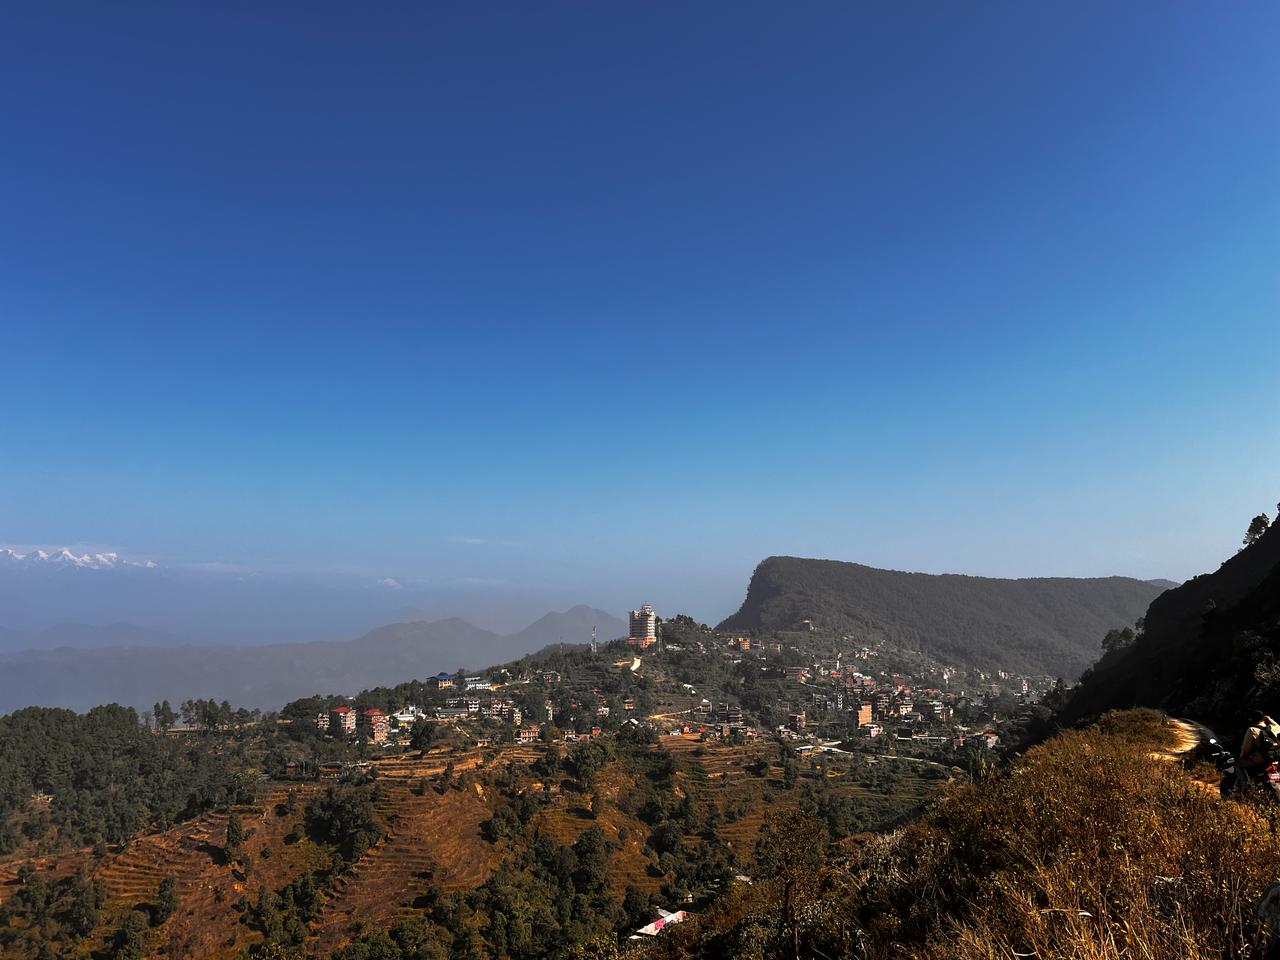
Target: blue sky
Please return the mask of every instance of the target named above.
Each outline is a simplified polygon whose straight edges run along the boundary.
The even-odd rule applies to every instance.
[[[738,603],[753,563],[771,553],[827,556],[901,568],[986,574],[1189,576],[1214,566],[1236,547],[1249,517],[1280,500],[1280,272],[1280,63],[1273,54],[1280,16],[1275,4],[917,4],[908,12],[857,4],[67,3],[7,5],[0,20],[0,366],[7,398],[0,421],[0,543],[90,544],[171,563],[211,562],[500,583],[613,606],[645,599],[714,619]]]

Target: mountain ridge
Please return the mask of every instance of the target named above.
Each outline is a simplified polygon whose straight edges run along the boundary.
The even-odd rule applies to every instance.
[[[1096,658],[1099,642],[1108,629],[1134,622],[1162,588],[1150,582],[1126,577],[1075,578],[1047,577],[1012,579],[888,570],[846,561],[771,555],[754,570],[743,605],[717,629],[774,632],[802,629],[808,619],[817,631],[849,635],[868,642],[885,641],[963,664],[1076,677]]]
[[[564,631],[586,617],[617,626],[622,622],[603,611],[581,605],[566,611],[552,611],[517,633],[504,635],[478,627],[460,618],[385,624],[352,639],[235,646],[187,645],[38,649],[0,654],[0,714],[28,705],[59,706],[80,710],[109,701],[144,709],[164,698],[176,703],[189,698],[227,699],[239,706],[274,709],[291,700],[317,693],[351,692],[461,668],[480,669],[517,658],[575,636]],[[622,632],[613,628],[600,639],[613,639]],[[576,639],[587,643],[590,634]]]
[[[45,649],[73,648],[78,649],[114,647],[157,646],[180,646],[193,644],[192,639],[164,631],[155,630],[125,621],[116,621],[105,624],[94,624],[79,622],[64,622],[38,630],[23,630],[0,625],[0,653]]]

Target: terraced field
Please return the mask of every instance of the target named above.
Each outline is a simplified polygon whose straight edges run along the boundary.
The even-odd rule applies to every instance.
[[[321,913],[313,924],[315,949],[326,951],[348,940],[356,922],[384,924],[412,912],[414,902],[432,882],[447,888],[472,888],[483,882],[492,870],[496,853],[481,835],[480,826],[491,814],[478,789],[449,789],[442,795],[431,789],[418,797],[406,783],[384,785],[377,809],[388,826],[388,836],[363,856],[349,872],[337,879]]]
[[[230,960],[259,938],[232,909],[239,898],[256,899],[259,889],[277,890],[302,873],[327,869],[331,852],[307,839],[284,840],[301,821],[307,803],[328,783],[262,783],[255,803],[235,808],[246,831],[247,871],[226,862],[223,852],[229,812],[208,813],[164,832],[139,837],[121,851],[96,860],[89,849],[31,860],[50,877],[68,875],[85,865],[103,883],[107,896],[98,936],[83,944],[85,954],[100,947],[127,911],[152,901],[162,880],[174,877],[179,908],[154,936],[157,954]],[[415,912],[415,903],[430,884],[468,890],[484,882],[508,850],[508,841],[494,845],[484,841],[480,827],[500,801],[488,785],[484,770],[499,771],[510,765],[522,789],[543,789],[521,769],[543,757],[545,744],[453,752],[443,751],[375,760],[378,787],[377,812],[387,835],[330,886],[307,948],[320,957],[348,941],[358,926],[379,927]],[[801,792],[783,790],[777,745],[771,741],[729,744],[686,737],[663,737],[659,749],[670,750],[680,764],[673,788],[677,796],[692,795],[722,813],[719,829],[746,870],[766,811],[797,802]],[[559,778],[548,786],[549,802],[537,812],[536,828],[562,843],[572,844],[583,831],[597,825],[616,846],[608,870],[618,898],[629,885],[656,893],[663,881],[644,846],[652,828],[634,816],[636,797],[651,787],[640,772],[615,765],[599,771],[595,783],[596,815],[590,813],[592,796],[567,788]],[[869,804],[884,803],[889,794],[865,785],[860,760],[800,759],[801,784],[821,778],[842,796],[865,796]],[[908,799],[930,793],[938,784],[906,769],[893,784],[894,792]],[[16,888],[15,876],[24,859],[13,857],[0,864],[0,902]],[[449,762],[456,774],[482,767],[463,790],[437,782]],[[763,759],[765,765],[753,772],[747,769]]]
[[[29,863],[48,879],[59,879],[74,874],[80,865],[89,859],[90,853],[86,849],[54,855],[25,858],[14,858],[0,864],[0,904],[17,889],[17,875],[22,866]]]
[[[252,899],[260,887],[274,890],[302,871],[327,864],[327,854],[306,840],[287,845],[283,838],[301,818],[307,799],[321,788],[315,784],[297,785],[272,785],[263,789],[257,804],[235,808],[248,835],[243,847],[251,864],[248,875],[226,863],[222,852],[230,812],[210,813],[163,833],[142,837],[116,856],[104,860],[97,873],[107,892],[107,910],[123,913],[135,905],[152,901],[160,882],[168,875],[176,880],[179,907],[165,928],[166,937],[186,946],[197,956],[233,956],[256,936],[240,924],[230,906],[243,894]],[[293,812],[282,815],[276,810],[292,788],[296,796]],[[261,856],[263,849],[271,851],[268,859]]]
[[[481,765],[484,759],[482,751],[477,750],[451,753],[444,751],[431,752],[421,758],[415,755],[392,757],[373,761],[373,766],[377,771],[379,779],[385,781],[416,781],[424,777],[433,777],[442,773],[448,763],[452,762],[454,771],[458,773]]]

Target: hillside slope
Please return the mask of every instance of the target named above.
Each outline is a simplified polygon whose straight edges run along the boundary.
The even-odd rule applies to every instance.
[[[1086,674],[1061,713],[1064,722],[1073,722],[1108,709],[1138,705],[1159,707],[1207,722],[1225,733],[1239,727],[1250,709],[1259,708],[1280,715],[1280,524],[1252,545],[1226,560],[1217,571],[1195,578],[1155,599],[1146,614],[1144,632],[1132,646],[1108,655]]]
[[[241,789],[193,810],[164,788],[171,777],[203,796],[187,758],[237,748],[241,732],[159,737],[139,728],[131,711],[115,708],[85,719],[37,709],[0,726],[0,769],[13,773],[0,797],[0,850],[0,957],[27,960],[60,957],[185,957],[215,960],[334,958],[338,960],[504,957],[510,960],[573,960],[577,943],[651,921],[657,904],[713,896],[747,865],[766,812],[815,804],[835,837],[884,827],[919,808],[945,781],[912,763],[884,761],[873,770],[858,757],[789,758],[765,740],[702,743],[697,737],[607,736],[574,745],[433,746],[429,751],[373,758],[368,779],[270,781],[254,773],[233,780]],[[28,804],[34,782],[51,788],[58,799],[75,792],[65,785],[94,778],[106,784],[70,818],[57,798],[45,812]],[[110,844],[84,844],[120,796],[137,803],[142,821],[123,825]],[[168,916],[135,932],[136,950],[118,949],[129,917],[149,914],[167,876],[176,897]],[[286,735],[269,723],[254,733],[253,755]],[[51,784],[46,768],[69,756],[76,761]],[[110,769],[141,789],[110,782]],[[74,901],[95,902],[93,911],[75,911]],[[148,809],[172,814],[151,820]]]
[[[56,624],[40,630],[21,630],[0,626],[0,653],[35,649],[127,647],[138,646],[176,646],[191,643],[188,638],[124,622],[116,622],[101,625],[69,622]]]
[[[1101,637],[1111,628],[1133,623],[1162,590],[1157,584],[1125,577],[1005,579],[889,571],[848,562],[771,556],[755,569],[742,608],[719,626],[723,630],[781,631],[798,629],[803,618],[812,620],[817,631],[850,635],[863,641],[884,641],[929,653],[946,661],[1074,678],[1097,657]]]
[[[956,789],[900,833],[812,855],[786,846],[758,864],[753,887],[739,887],[716,906],[627,955],[638,960],[696,960],[742,955],[771,960],[799,956],[860,958],[864,960],[989,960],[1024,957],[1112,960],[1134,957],[1204,960],[1269,956],[1266,931],[1255,922],[1252,909],[1272,881],[1280,848],[1265,810],[1219,798],[1213,769],[1188,769],[1162,758],[1176,742],[1176,729],[1153,711],[1108,714],[1097,728],[1064,732],[978,784]]]

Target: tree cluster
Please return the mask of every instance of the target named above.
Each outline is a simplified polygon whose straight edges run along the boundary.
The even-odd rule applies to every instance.
[[[48,797],[47,826],[57,828],[63,840],[80,844],[125,842],[145,827],[163,828],[229,801],[252,797],[243,757],[234,749],[192,749],[181,740],[157,736],[146,729],[133,709],[113,704],[97,707],[82,715],[68,710],[31,707],[0,718],[0,851],[12,849],[23,835],[42,830],[47,822],[32,801],[33,794]]]

